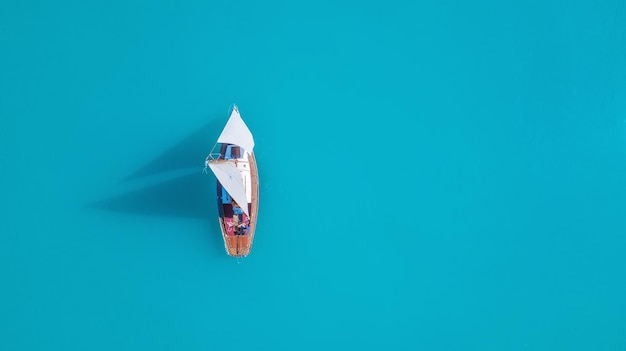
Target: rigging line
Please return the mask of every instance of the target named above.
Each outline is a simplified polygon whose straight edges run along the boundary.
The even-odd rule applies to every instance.
[[[208,158],[212,158],[212,156],[210,155],[212,155],[214,150],[218,143],[216,142],[213,146],[211,150],[210,149],[209,157],[208,155],[207,160]]]

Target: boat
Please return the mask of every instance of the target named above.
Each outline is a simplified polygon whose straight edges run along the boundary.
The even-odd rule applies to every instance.
[[[238,108],[234,105],[227,122],[216,142],[205,161],[205,174],[208,167],[217,178],[217,203],[220,226],[227,254],[233,257],[245,257],[249,255],[251,250],[257,221],[259,198],[259,184],[258,171],[254,151],[254,139],[251,132],[241,117]],[[213,152],[218,148],[219,152]]]

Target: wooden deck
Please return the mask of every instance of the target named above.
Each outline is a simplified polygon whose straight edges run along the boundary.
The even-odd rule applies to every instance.
[[[221,186],[218,181],[217,187],[218,195],[218,205],[220,212],[220,224],[227,253],[231,256],[236,257],[244,257],[250,254],[256,228],[256,224],[258,215],[259,187],[258,171],[254,154],[253,153],[248,155],[248,159],[250,168],[251,188],[251,202],[248,207],[249,211],[249,230],[247,234],[243,235],[236,235],[228,234],[224,218],[225,214],[224,207],[220,200]]]

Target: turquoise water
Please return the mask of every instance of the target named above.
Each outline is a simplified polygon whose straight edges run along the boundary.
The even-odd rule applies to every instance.
[[[1,180],[0,263],[0,350],[626,350],[626,238],[626,4],[622,1],[478,1],[358,2],[130,1],[94,2],[69,1],[3,2],[0,6],[0,141]],[[252,254],[240,262],[226,256],[216,220],[214,178],[201,174],[202,164],[235,102],[254,133],[261,180],[260,218]]]

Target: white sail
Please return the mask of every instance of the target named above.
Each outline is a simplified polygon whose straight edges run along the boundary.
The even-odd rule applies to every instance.
[[[249,129],[242,119],[236,106],[235,106],[231,114],[229,119],[217,141],[219,143],[226,143],[238,145],[252,154],[254,146],[254,139]]]
[[[209,162],[209,166],[220,183],[232,198],[241,208],[246,215],[249,215],[246,191],[241,173],[233,162],[225,162]]]

